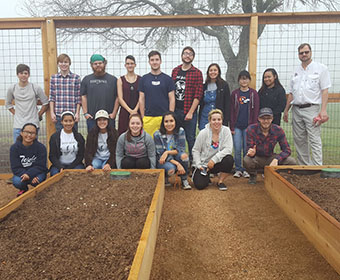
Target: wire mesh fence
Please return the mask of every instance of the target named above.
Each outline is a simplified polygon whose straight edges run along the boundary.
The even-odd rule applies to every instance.
[[[136,73],[143,75],[150,71],[147,54],[153,49],[158,49],[162,55],[162,63],[161,68],[163,72],[170,75],[173,68],[181,63],[181,52],[184,46],[190,45],[195,49],[196,55],[193,64],[202,71],[205,80],[208,65],[214,62],[218,63],[222,70],[222,77],[225,77],[228,66],[221,52],[219,44],[216,38],[200,34],[194,27],[183,27],[178,34],[178,28],[168,28],[170,33],[176,35],[165,44],[154,39],[143,45],[133,42],[124,42],[120,37],[110,34],[107,29],[57,29],[57,53],[67,53],[72,59],[71,71],[80,75],[82,78],[92,72],[89,61],[91,54],[100,53],[108,60],[106,71],[118,77],[125,74],[124,60],[127,55],[135,56],[137,64]],[[337,51],[339,45],[340,23],[321,23],[319,24],[287,24],[267,25],[258,41],[257,58],[256,89],[260,88],[262,81],[262,73],[267,68],[272,67],[277,70],[282,85],[288,90],[289,83],[292,72],[299,63],[297,52],[298,45],[304,42],[310,43],[313,51],[313,59],[328,66],[331,76],[332,84],[331,93],[340,93],[340,55]],[[14,30],[0,30],[0,99],[5,99],[7,89],[17,81],[15,70],[17,64],[22,63],[28,64],[31,68],[30,81],[43,86],[44,80],[43,69],[42,38],[40,29],[16,29]],[[340,156],[340,152],[337,148],[340,134],[338,123],[340,119],[340,111],[338,102],[327,105],[331,120],[322,126],[322,133],[324,157],[324,164],[336,164]],[[9,172],[9,148],[12,143],[12,132],[13,118],[4,106],[0,106],[1,125],[0,132],[1,145],[0,150],[1,165],[0,172]],[[121,28],[125,34],[133,34],[133,38],[142,38],[146,28]],[[290,123],[282,123],[292,147],[295,155]],[[43,121],[39,135],[41,141],[46,144],[46,134],[45,125]],[[81,133],[86,137],[86,123],[82,117],[79,128]],[[234,51],[237,55],[238,47],[236,40],[233,44]],[[73,31],[73,36],[65,37],[65,31]],[[232,35],[237,37],[237,32]],[[234,30],[239,29],[235,25]]]

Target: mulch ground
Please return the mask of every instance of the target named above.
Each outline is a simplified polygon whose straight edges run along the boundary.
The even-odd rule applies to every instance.
[[[0,178],[0,208],[6,205],[7,204],[16,197],[17,193],[18,193],[18,189],[16,189],[12,184],[8,184],[7,185],[6,180],[1,180]]]

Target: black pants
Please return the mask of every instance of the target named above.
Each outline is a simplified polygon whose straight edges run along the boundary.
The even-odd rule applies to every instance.
[[[149,169],[151,165],[148,157],[139,158],[129,157],[124,157],[121,162],[121,165],[122,169]]]
[[[192,175],[194,185],[197,189],[201,190],[205,188],[209,185],[209,173],[216,174],[220,172],[226,173],[230,173],[233,167],[234,161],[232,155],[228,155],[223,158],[221,162],[217,163],[214,165],[213,169],[209,170],[207,176],[205,176],[200,173],[200,169],[196,168],[193,173],[193,177]]]

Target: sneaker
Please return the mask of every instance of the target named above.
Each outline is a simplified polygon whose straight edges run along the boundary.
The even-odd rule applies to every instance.
[[[222,182],[223,183],[218,183],[217,185],[220,191],[226,191],[227,190],[227,186]]]
[[[169,183],[169,178],[167,177],[165,177],[165,187],[170,187],[171,185],[170,181]]]
[[[243,173],[240,171],[236,171],[233,176],[235,178],[239,178],[243,176]]]
[[[17,197],[18,197],[25,193],[26,192],[28,191],[26,190],[20,190],[17,195]]]
[[[183,180],[182,181],[182,189],[185,190],[191,190],[191,187],[187,179]]]
[[[243,177],[245,178],[249,178],[250,176],[248,172],[247,171],[243,171]]]
[[[257,183],[257,178],[255,177],[258,177],[254,174],[251,174],[249,178],[248,184],[252,184],[253,185]]]

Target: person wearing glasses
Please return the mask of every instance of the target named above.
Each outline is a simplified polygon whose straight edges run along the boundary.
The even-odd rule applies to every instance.
[[[187,45],[182,51],[181,58],[182,64],[173,69],[172,74],[172,78],[176,86],[175,93],[175,112],[180,126],[184,128],[187,144],[188,142],[189,158],[192,162],[192,149],[195,142],[197,122],[197,108],[203,95],[203,78],[202,73],[198,68],[194,67],[192,63],[195,57],[195,52],[193,48]]]
[[[118,98],[116,102],[119,101],[119,105],[121,106],[119,115],[118,130],[119,135],[127,131],[129,127],[129,116],[133,114],[137,114],[139,107],[139,97],[138,84],[141,77],[134,72],[136,65],[135,59],[132,55],[128,55],[125,59],[125,66],[127,73],[119,78],[117,82],[117,88]]]
[[[296,163],[295,159],[291,157],[291,151],[284,132],[281,127],[273,123],[274,115],[271,108],[265,107],[260,110],[257,123],[249,126],[246,130],[246,137],[247,153],[244,159],[244,166],[250,175],[248,183],[251,184],[256,184],[257,170],[261,170],[267,165],[271,166],[284,165],[295,165]],[[274,149],[277,143],[279,143],[281,150],[281,154],[275,154]]]
[[[312,51],[311,46],[307,43],[303,43],[298,48],[298,56],[302,64],[296,68],[293,74],[290,84],[290,90],[288,96],[283,118],[285,122],[288,122],[288,111],[292,106],[292,120],[293,136],[299,165],[322,165],[322,151],[321,130],[320,125],[329,119],[327,112],[328,94],[328,90],[331,86],[330,74],[326,66],[312,60]]]
[[[35,187],[46,179],[47,167],[47,152],[45,146],[37,140],[37,135],[38,129],[36,125],[32,123],[26,123],[22,128],[17,140],[10,148],[10,163],[13,174],[13,184],[19,191],[17,197],[28,191],[28,186],[29,184]]]

